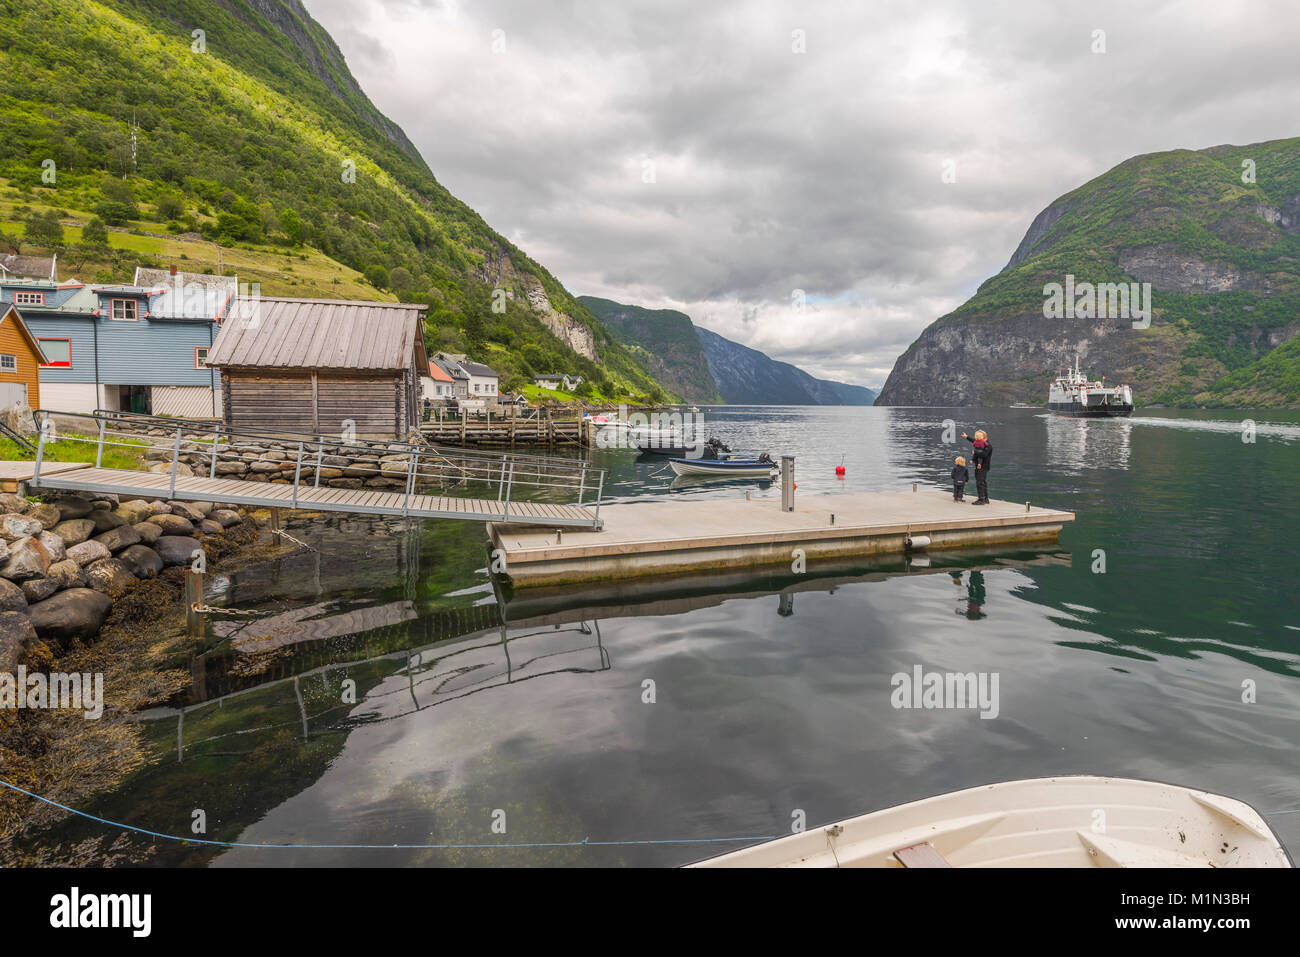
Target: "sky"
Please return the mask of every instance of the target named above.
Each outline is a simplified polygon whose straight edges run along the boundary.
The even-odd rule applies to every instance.
[[[877,388],[923,327],[962,303],[1005,265],[1035,215],[1052,200],[1136,154],[1299,136],[1300,12],[1294,0],[1036,1],[1024,0],[844,0],[304,0],[308,11],[332,34],[369,99],[405,130],[441,183],[576,294],[686,312],[698,324],[823,377]]]

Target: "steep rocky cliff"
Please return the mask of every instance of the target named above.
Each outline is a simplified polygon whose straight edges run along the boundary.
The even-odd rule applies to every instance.
[[[1078,355],[1091,374],[1134,385],[1138,402],[1186,405],[1300,404],[1300,378],[1293,348],[1280,349],[1300,332],[1300,138],[1244,146],[1223,146],[1197,151],[1181,150],[1135,157],[1052,203],[1035,218],[1004,270],[984,282],[970,301],[930,325],[896,363],[877,403],[897,405],[1004,405],[1015,401],[1044,402],[1052,375]],[[1149,323],[1132,300],[1126,313],[1117,297],[1088,309],[1090,295],[1109,282],[1143,297],[1142,283],[1150,283]],[[1075,293],[1064,309],[1044,311],[1051,283]]]
[[[688,315],[672,310],[651,310],[595,297],[580,296],[578,300],[593,313],[617,339],[636,350],[649,371],[658,381],[688,402],[699,403],[721,403],[723,399],[711,374],[699,338]]]

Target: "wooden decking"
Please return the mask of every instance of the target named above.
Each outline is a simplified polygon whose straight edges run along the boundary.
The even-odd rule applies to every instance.
[[[7,492],[16,492],[18,485],[31,479],[34,471],[34,462],[30,460],[2,460],[0,464],[0,490]],[[89,463],[71,462],[52,462],[44,462],[41,470],[51,475],[58,473],[89,468]]]
[[[995,500],[985,507],[953,502],[951,488],[923,488],[913,491],[796,495],[794,512],[782,512],[778,498],[673,500],[606,505],[601,508],[602,533],[567,532],[558,540],[554,532],[493,522],[488,529],[494,545],[503,550],[507,575],[515,586],[563,585],[665,574],[692,573],[740,567],[842,559],[848,556],[904,552],[908,536],[927,536],[933,549],[1057,540],[1061,527],[1075,518],[1072,512]]]
[[[401,492],[370,489],[348,489],[299,485],[296,492],[292,484],[262,483],[235,479],[177,476],[173,491],[171,474],[88,467],[69,472],[47,473],[44,463],[36,487],[134,496],[225,503],[261,507],[297,508],[306,510],[502,522],[558,527],[597,528],[599,523],[591,509],[570,505],[513,501],[507,504],[494,500],[413,494],[408,498]]]

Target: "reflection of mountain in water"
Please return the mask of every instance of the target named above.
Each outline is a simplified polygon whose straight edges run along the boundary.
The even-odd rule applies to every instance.
[[[1133,422],[1120,418],[1093,419],[1049,415],[1042,416],[1047,432],[1046,460],[1049,466],[1061,471],[1076,472],[1088,469],[1128,469]]]

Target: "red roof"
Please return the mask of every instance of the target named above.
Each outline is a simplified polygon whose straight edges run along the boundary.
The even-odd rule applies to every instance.
[[[434,380],[449,383],[454,383],[452,377],[433,361],[431,359],[428,364],[429,368],[429,374]]]

